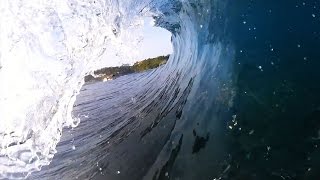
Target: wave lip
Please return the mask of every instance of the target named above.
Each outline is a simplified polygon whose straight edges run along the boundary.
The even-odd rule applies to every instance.
[[[0,2],[2,9],[0,13],[1,23],[7,26],[0,26],[1,33],[0,38],[0,84],[6,85],[0,89],[0,141],[0,178],[10,178],[15,179],[28,177],[33,171],[39,171],[41,167],[49,164],[56,153],[56,147],[60,140],[63,127],[76,127],[79,123],[79,119],[72,116],[73,105],[83,83],[83,78],[102,62],[102,55],[112,50],[122,57],[128,57],[139,42],[140,30],[138,21],[144,16],[152,16],[155,20],[155,24],[168,30],[173,34],[172,41],[174,48],[174,54],[162,70],[149,76],[149,80],[156,77],[162,80],[168,80],[166,86],[157,87],[163,90],[160,100],[167,93],[172,93],[172,99],[168,99],[166,110],[173,108],[184,91],[188,89],[186,97],[192,92],[189,82],[199,82],[195,79],[205,65],[206,56],[199,49],[199,40],[198,31],[205,29],[209,12],[204,16],[200,16],[196,4],[182,0],[178,1],[163,0],[155,1],[150,0],[138,1],[121,1],[113,0],[109,1],[97,0],[92,1],[70,0],[62,2],[34,0],[26,2],[5,0]],[[177,112],[177,116],[181,116],[181,108]],[[195,62],[201,57],[203,62]],[[215,49],[211,46],[206,49]]]
[[[56,146],[60,139],[63,127],[76,127],[79,122],[78,118],[73,118],[71,113],[75,99],[83,83],[83,77],[95,66],[101,62],[101,56],[110,49],[116,49],[119,56],[128,57],[128,53],[138,42],[134,35],[139,36],[139,25],[135,23],[139,18],[138,11],[145,2],[137,3],[128,10],[132,2],[119,2],[115,0],[107,1],[98,0],[92,1],[71,0],[65,1],[42,0],[20,1],[3,0],[0,4],[1,9],[0,14],[1,18],[0,53],[0,82],[3,86],[0,89],[0,178],[23,178],[28,176],[31,172],[40,170],[42,166],[49,164],[56,152]],[[132,37],[127,34],[134,33]]]

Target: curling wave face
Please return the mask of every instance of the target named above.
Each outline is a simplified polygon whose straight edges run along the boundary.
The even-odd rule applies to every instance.
[[[109,0],[105,1],[99,0],[37,1],[1,0],[0,5],[0,143],[0,178],[61,179],[166,179],[280,179],[284,177],[294,179],[319,179],[319,116],[320,89],[318,71],[320,55],[316,47],[320,47],[318,15],[313,12],[318,3],[300,3],[283,0],[272,1],[194,0]],[[168,63],[155,70],[121,77],[111,82],[83,86],[83,78],[103,61],[101,54],[115,52],[122,58],[130,58],[142,35],[139,24],[144,16],[153,17],[156,25],[171,32],[174,53],[170,56]],[[75,100],[82,86],[80,97]]]
[[[83,77],[101,62],[101,55],[112,48],[117,50],[118,55],[128,58],[130,51],[137,45],[140,34],[139,27],[139,21],[144,16],[153,16],[156,20],[157,25],[165,28],[173,33],[174,54],[171,58],[168,71],[179,73],[184,79],[188,79],[185,73],[188,69],[201,67],[192,67],[192,62],[198,57],[197,46],[198,40],[197,31],[206,28],[205,18],[212,12],[210,8],[206,9],[202,15],[195,14],[198,7],[193,7],[192,3],[184,1],[119,1],[115,0],[105,1],[94,0],[90,1],[79,1],[71,0],[62,2],[50,1],[1,1],[1,10],[0,83],[3,85],[0,90],[0,112],[1,116],[0,137],[0,174],[2,178],[24,178],[34,171],[39,171],[42,166],[49,164],[56,152],[56,146],[60,139],[63,127],[76,127],[79,123],[79,119],[71,116],[75,98],[83,83]],[[192,50],[192,53],[184,54],[187,49]],[[198,72],[194,71],[189,76],[195,76]],[[166,72],[166,76],[170,73]]]
[[[128,50],[134,48],[138,40],[130,39],[129,32],[139,36],[138,28],[140,15],[138,11],[148,2],[137,3],[110,1],[66,1],[62,2],[50,1],[38,1],[1,1],[1,20],[0,81],[2,85],[0,91],[0,112],[1,116],[0,139],[0,171],[1,177],[17,178],[27,176],[31,171],[40,170],[41,166],[49,164],[55,152],[55,148],[60,138],[63,126],[76,126],[80,122],[71,116],[72,107],[75,101],[75,97],[83,83],[83,76],[92,70],[92,66],[100,62],[99,58],[109,47],[116,47],[119,54],[127,58]]]

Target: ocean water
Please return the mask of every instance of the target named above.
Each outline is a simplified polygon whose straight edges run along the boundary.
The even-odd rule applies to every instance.
[[[92,1],[69,0],[64,2],[45,1],[1,1],[0,70],[0,146],[0,179],[170,179],[229,179],[233,180],[306,179],[314,180],[320,178],[320,73],[320,1],[280,0],[259,1],[249,0],[236,1],[230,0],[194,0]],[[164,28],[172,33],[173,52],[167,64],[155,70],[123,76],[112,81],[83,85],[83,77],[92,71],[92,67],[101,62],[100,54],[116,49],[120,56],[127,58],[137,44],[139,33],[139,19],[152,15],[157,26]]]

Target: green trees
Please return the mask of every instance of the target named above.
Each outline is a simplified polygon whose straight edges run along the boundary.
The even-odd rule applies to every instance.
[[[141,72],[147,70],[156,68],[160,66],[161,65],[166,63],[169,57],[169,55],[165,56],[160,56],[155,58],[151,58],[138,62],[135,63],[132,67],[133,71],[137,72]]]
[[[169,57],[169,55],[165,56],[159,56],[154,58],[150,58],[142,61],[136,62],[133,66],[129,66],[125,65],[118,67],[108,67],[104,68],[94,71],[94,73],[95,77],[91,75],[87,75],[85,78],[85,82],[89,82],[102,81],[107,78],[108,79],[113,79],[120,76],[132,73],[142,72],[147,70],[156,68],[164,64],[168,61]]]

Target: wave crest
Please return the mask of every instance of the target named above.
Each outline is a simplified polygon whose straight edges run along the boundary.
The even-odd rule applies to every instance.
[[[30,1],[7,0],[1,1],[0,52],[0,84],[4,85],[0,88],[0,112],[1,116],[0,137],[0,178],[22,178],[34,171],[39,170],[44,165],[48,165],[56,152],[55,148],[60,138],[63,126],[76,126],[80,121],[71,116],[73,106],[75,98],[83,83],[83,77],[101,62],[101,55],[107,53],[109,47],[116,49],[119,56],[127,57],[129,51],[138,44],[139,28],[139,21],[141,16],[138,11],[143,4],[137,3],[132,7],[132,2],[122,3],[115,0],[105,1],[99,0],[83,1],[79,0],[59,1],[50,1],[34,0]],[[127,6],[131,6],[129,12]]]

